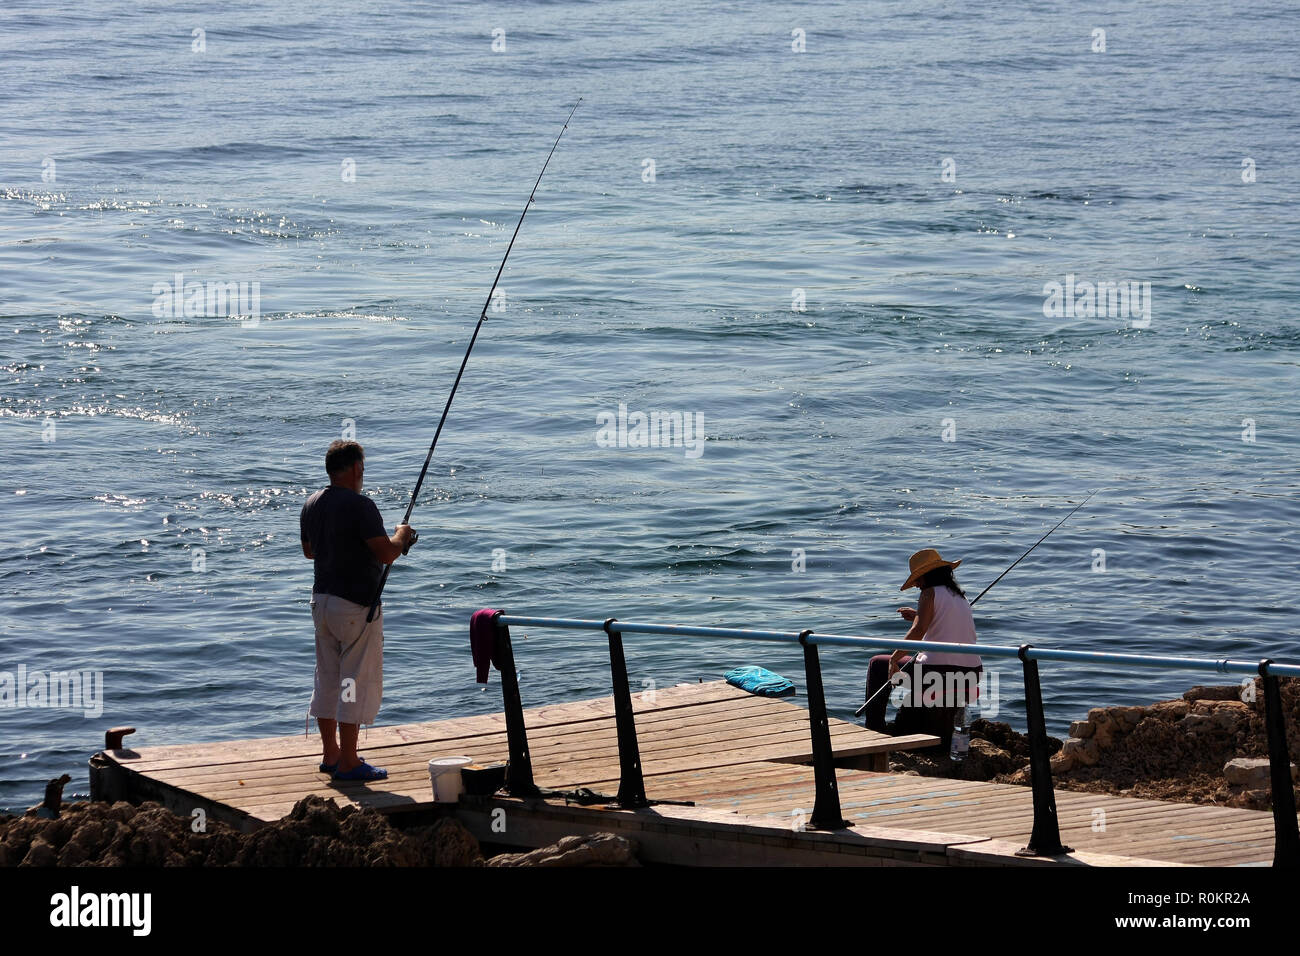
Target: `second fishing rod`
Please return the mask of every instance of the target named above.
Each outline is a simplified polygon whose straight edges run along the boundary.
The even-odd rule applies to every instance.
[[[527,213],[534,201],[535,194],[548,165],[582,98],[575,103],[547,156],[526,202],[488,294],[444,408],[401,524],[408,525],[433,456],[438,441],[480,330],[487,316],[487,312],[509,256]],[[367,623],[373,622],[392,564],[386,564],[383,569],[366,618]],[[407,553],[418,537],[413,533],[412,539],[406,546],[403,553]]]
[[[1026,557],[1088,502],[1098,491],[1094,490],[1022,554],[977,596],[968,603],[973,606]],[[861,716],[881,694],[896,686],[892,678],[884,684],[860,707],[855,712],[854,717]],[[915,654],[908,664],[899,669],[899,673],[903,673],[913,666],[923,649]]]

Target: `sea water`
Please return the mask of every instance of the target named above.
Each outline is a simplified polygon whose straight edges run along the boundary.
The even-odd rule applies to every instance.
[[[974,595],[1091,490],[1099,494],[978,604],[980,642],[1236,658],[1300,659],[1297,649],[1297,132],[1294,4],[1151,3],[1138,6],[658,3],[370,8],[326,0],[201,9],[134,0],[99,9],[10,1],[0,13],[0,503],[0,731],[0,806],[23,808],[63,771],[85,792],[85,763],[112,724],[135,725],[134,746],[301,733],[312,684],[311,568],[298,543],[298,509],[322,483],[328,442],[352,435],[367,449],[366,488],[391,526],[401,515],[517,218],[569,108],[584,97],[536,193],[448,418],[413,519],[421,542],[395,566],[385,597],[385,724],[498,711],[498,677],[485,694],[474,683],[467,622],[474,610],[899,636],[908,555],[926,546],[963,561],[957,579]],[[758,663],[804,684],[798,647],[630,634],[625,643],[635,693]],[[610,694],[607,649],[598,633],[533,630],[515,635],[523,699],[529,705]],[[1041,668],[1049,731],[1058,735],[1089,707],[1173,697],[1206,675],[1048,663]],[[866,654],[830,647],[821,652],[831,715],[846,719],[862,699]],[[986,657],[1000,675],[1000,719],[1025,727],[1019,669]]]

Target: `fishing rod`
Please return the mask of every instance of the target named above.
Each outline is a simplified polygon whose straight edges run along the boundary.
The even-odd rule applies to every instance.
[[[487,312],[509,256],[528,210],[534,202],[534,196],[554,152],[582,98],[580,96],[571,111],[546,158],[527,200],[489,292],[449,395],[401,524],[408,525],[440,435],[481,327],[487,316]],[[377,588],[366,618],[367,624],[373,620],[392,565],[386,563],[381,574]],[[403,550],[405,555],[415,543],[418,537],[413,530],[413,537]]]
[[[1070,512],[1048,531],[984,589],[977,597],[970,601],[971,607],[975,604],[1018,564],[1089,501],[1098,492],[1095,490],[1089,494]],[[861,716],[874,701],[887,689],[891,688],[895,685],[892,679],[880,687],[854,714],[855,717]],[[915,655],[912,661],[906,666],[910,668],[915,664]]]

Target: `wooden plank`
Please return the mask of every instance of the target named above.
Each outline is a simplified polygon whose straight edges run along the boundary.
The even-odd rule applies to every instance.
[[[1062,835],[1068,844],[1073,839],[1081,852],[1104,848],[1113,855],[1130,857],[1144,851],[1153,857],[1196,858],[1216,862],[1233,862],[1266,857],[1250,847],[1224,847],[1220,843],[1206,848],[1195,848],[1185,844],[1170,851],[1170,840],[1160,835],[1142,842],[1119,842],[1116,828],[1108,823],[1108,834],[1091,834],[1091,828],[1080,822],[1079,828],[1081,839],[1069,834],[1070,826],[1062,826]],[[949,801],[954,796],[974,796],[976,792],[986,800],[985,793],[996,793],[996,801],[1001,804],[1008,800],[1022,810],[1003,822],[1011,840],[1025,840],[1032,825],[1032,792],[1022,787],[1010,787],[1003,784],[982,784],[937,778],[912,778],[903,784],[889,784],[887,794],[914,800],[914,795],[898,792],[902,788],[932,794],[939,791],[939,801]],[[733,779],[743,782],[756,774],[771,777],[771,765],[754,765],[752,770],[724,767],[714,771],[688,771],[684,774],[666,775],[666,783],[674,779],[678,788],[687,777],[695,777],[695,786],[701,786],[702,779],[714,778],[715,785]],[[792,784],[803,784],[810,797],[812,772],[806,767],[791,766],[770,783],[748,787],[753,792],[779,792]],[[1108,805],[1114,808],[1126,808],[1125,798],[1089,793],[1071,793],[1064,803],[1058,803],[1058,813],[1068,812],[1070,799],[1081,806]],[[924,822],[906,818],[918,814],[901,814],[888,821],[892,828],[916,831],[901,824],[909,821],[914,826],[934,830],[936,818],[931,813]],[[1216,809],[1158,803],[1154,801],[1134,801],[1139,812],[1178,810]],[[946,827],[971,826],[971,814],[948,808],[950,816],[942,824]],[[783,814],[798,804],[797,792],[777,797]],[[1250,812],[1229,810],[1229,817]],[[1261,825],[1262,834],[1269,835],[1265,820]],[[1122,809],[1112,809],[1109,813],[1122,813]],[[1005,812],[998,808],[993,818]],[[711,793],[715,800],[720,798],[720,793]],[[607,781],[616,785],[616,778],[612,777]]]
[[[366,730],[362,745],[371,749],[439,739],[448,732],[453,736],[471,736],[505,729],[505,714],[499,712],[420,723],[372,727]],[[633,712],[637,715],[719,701],[753,700],[770,703],[770,698],[760,698],[720,681],[657,689],[653,700],[646,700],[644,694],[632,696]],[[173,745],[153,746],[107,751],[107,755],[124,764],[128,762],[153,769],[163,769],[162,761],[209,760],[213,748],[229,748],[231,743],[218,741]],[[557,723],[568,723],[614,717],[613,697],[583,701],[543,705],[523,710],[528,731]],[[314,732],[310,735],[296,735],[254,739],[238,742],[239,752],[250,757],[278,757],[309,756],[319,753],[319,738]]]
[[[1025,802],[1022,795],[994,789],[979,789],[933,787],[924,790],[904,791],[889,791],[882,794],[878,791],[841,790],[841,804],[863,815],[897,816],[901,812],[910,809],[920,811],[930,808],[941,808],[955,802],[964,804],[973,800],[982,801],[987,805],[1017,806]]]
[[[680,752],[711,752],[734,747],[734,740],[743,739],[753,746],[779,742],[798,744],[762,755],[793,759],[811,759],[810,747],[805,747],[806,731],[802,726],[789,727],[782,718],[765,715],[740,724],[724,724],[719,731],[714,721],[702,717],[700,723],[651,735],[640,745],[644,764],[673,759]],[[553,762],[565,761],[569,767],[582,759],[594,759],[617,765],[617,734],[612,724],[560,742],[569,746],[557,748],[554,741],[546,738],[529,741],[535,768]],[[290,771],[281,760],[248,761],[156,772],[174,781],[222,780],[259,775],[264,772],[285,770],[291,778],[300,779],[314,772],[315,755]],[[504,759],[508,753],[505,736],[484,736],[472,741],[457,739],[444,742],[442,749],[449,751],[464,750],[481,760]],[[875,749],[879,744],[873,737],[864,738],[858,728],[846,724],[832,727],[832,741],[837,755]],[[392,748],[386,756],[376,755],[373,748],[367,748],[373,762],[379,765],[424,766],[429,752],[410,748]],[[752,728],[752,732],[743,734],[742,727]],[[716,746],[719,737],[726,747]]]
[[[1106,834],[1093,833],[1089,826],[1070,827],[1062,824],[1062,838],[1064,842],[1082,847],[1106,847],[1106,852],[1156,857],[1167,855],[1180,859],[1190,860],[1213,857],[1223,859],[1248,857],[1252,855],[1248,847],[1239,852],[1222,853],[1221,840],[1213,838],[1218,847],[1202,851],[1187,844],[1175,846],[1171,833],[1142,831],[1132,838],[1125,839],[1109,825]],[[988,834],[993,839],[1018,836],[1026,839],[1032,824],[1032,810],[1025,815],[1023,825],[1009,820],[1002,826],[993,825],[988,818],[972,819],[972,815],[962,815],[960,824],[976,832]],[[894,825],[904,827],[910,822],[906,816],[893,821]],[[926,816],[926,825],[935,826],[934,816]],[[1175,811],[1185,808],[1178,805],[1167,805]],[[1164,827],[1169,828],[1169,817],[1176,814],[1167,814]]]
[[[256,747],[241,746],[232,761],[229,745],[204,745],[225,755],[218,765],[194,765],[200,754],[190,747],[181,760],[136,762],[133,769],[153,771],[180,769],[190,770],[192,775],[168,778],[179,781],[196,779],[235,780],[258,774],[268,762],[303,758],[308,764],[291,772],[288,779],[295,786],[308,782],[316,752],[286,757],[280,740],[268,749],[265,741],[253,741]],[[724,718],[719,729],[719,718],[697,712],[679,698],[674,709],[687,724],[716,724],[710,729],[720,735],[732,729],[738,738],[746,720],[761,717],[762,727],[772,727],[791,720],[789,734],[806,737],[806,711],[789,705],[781,705],[782,714],[771,713],[771,706],[781,702],[745,695],[744,701],[721,701],[725,705],[763,709],[739,717]],[[572,754],[551,752],[547,745],[551,737],[546,730],[565,735],[564,743],[581,743],[605,760],[616,763],[616,732],[612,721],[601,721],[575,730],[568,724],[551,724],[529,736],[535,766],[549,758],[567,758]],[[897,748],[898,741],[841,721],[832,721],[832,732],[839,754],[862,754]],[[502,760],[506,755],[506,739],[500,731],[486,730],[481,718],[468,718],[483,733],[474,738],[445,736],[438,740],[438,750],[487,750],[487,754],[473,754],[481,760]],[[661,730],[650,730],[642,747],[643,756],[655,761],[660,741],[667,741],[682,750],[700,736],[666,726]],[[412,741],[380,747],[365,746],[372,762],[382,765],[404,760]],[[765,753],[760,756],[788,760],[811,760],[811,747],[795,747],[783,753]],[[668,722],[674,714],[657,714],[656,727]],[[917,744],[928,737],[911,737],[900,742],[905,745]],[[852,736],[855,742],[852,748],[845,748],[842,739]],[[263,760],[247,760],[250,753],[265,754]],[[423,752],[412,760],[423,764],[427,758]],[[551,708],[551,720],[565,716]],[[453,721],[455,725],[464,730],[465,721]]]
[[[724,807],[738,794],[743,795],[755,790],[768,792],[774,789],[783,792],[797,792],[801,786],[810,793],[812,789],[811,778],[789,775],[774,777],[758,773],[746,775],[742,773],[731,779],[723,780],[693,779],[688,776],[693,773],[709,773],[713,771],[686,772],[647,778],[647,795],[652,799],[691,800],[701,805]],[[614,792],[618,786],[617,778],[601,781],[593,781],[587,785],[599,792]],[[757,769],[768,765],[760,764],[744,765]],[[724,767],[712,770],[731,770]]]
[[[676,839],[732,848],[720,852],[729,859],[814,860],[847,853],[873,865],[949,862],[1009,865],[1088,865],[1088,859],[1123,866],[1135,860],[1223,865],[1269,861],[1273,852],[1270,814],[1068,790],[1054,792],[1063,840],[1079,851],[1069,859],[1024,861],[1012,855],[1032,831],[1032,790],[1021,786],[839,769],[837,779],[841,808],[856,826],[833,834],[796,833],[789,824],[793,811],[810,812],[816,794],[806,710],[788,702],[756,697],[720,682],[660,689],[653,700],[633,699],[648,796],[696,802],[695,808],[655,807],[654,825],[674,829]],[[270,738],[235,743],[192,744],[115,752],[132,775],[175,808],[192,803],[264,820],[279,818],[307,793],[391,812],[430,804],[427,758],[438,753],[464,752],[480,760],[504,760],[509,750],[501,713],[371,730],[362,751],[389,771],[389,778],[369,784],[334,782],[316,771],[318,741],[314,738]],[[526,717],[537,783],[566,790],[581,785],[612,795],[618,788],[619,764],[612,698],[531,708]],[[843,721],[830,721],[837,757],[933,744],[932,737],[888,738]],[[533,825],[540,832],[577,809],[555,802]],[[627,819],[626,811],[593,809],[591,820]],[[1094,810],[1106,813],[1106,831],[1092,831]],[[742,851],[737,841],[759,839]]]
[[[789,765],[774,765],[755,764],[747,766],[752,768],[749,772],[751,776],[761,777],[765,775],[772,774],[785,777],[804,768],[794,768]],[[612,794],[617,790],[618,781],[617,777],[612,777],[604,783],[608,785],[594,787],[597,791]],[[259,807],[272,806],[284,806],[283,800],[270,799],[264,801],[260,804],[255,803],[248,806],[251,811]],[[661,792],[658,787],[647,785],[650,797],[673,798],[672,794]],[[735,771],[742,780],[745,772],[742,768],[734,768],[726,767],[720,769],[725,772]],[[693,774],[697,777],[707,777],[713,771],[695,771],[687,774]],[[340,796],[339,791],[332,791],[321,795]],[[697,794],[682,795],[682,799],[693,799]],[[423,799],[427,802],[429,795],[426,790],[423,794]],[[427,775],[425,773],[423,787],[427,788]],[[409,788],[401,788],[401,792],[409,792]],[[364,787],[361,796],[365,796]],[[671,781],[675,777],[667,777]],[[349,785],[355,787],[361,785]],[[376,795],[381,792],[375,791]]]
[[[811,747],[805,730],[797,729],[757,735],[738,745],[736,739],[729,735],[719,735],[709,741],[699,740],[692,745],[667,747],[641,752],[643,773],[651,774],[729,763],[746,763],[775,760],[781,757],[812,759]],[[581,781],[592,778],[594,768],[602,765],[617,764],[617,749],[608,755],[588,757],[581,754],[565,763],[564,774],[576,781]],[[848,756],[872,751],[876,744],[859,744],[851,726],[845,731],[831,730],[832,746],[836,755]],[[534,749],[534,769],[541,762]]]
[[[1242,846],[1193,847],[1172,842],[1146,841],[1139,842],[1113,843],[1101,841],[1064,840],[1079,849],[1095,850],[1114,854],[1162,859],[1196,865],[1229,865],[1254,862],[1271,857],[1271,848],[1265,853],[1256,845]]]
[[[969,786],[951,787],[946,785],[953,783],[942,778],[908,778],[909,783],[890,787],[882,794],[879,787],[867,792],[866,799],[854,780],[848,774],[839,774],[838,778],[841,807],[847,817],[864,820],[870,815],[867,806],[888,808],[920,804],[923,799],[941,799],[945,801],[968,798],[972,793],[1001,794],[1007,788],[994,784],[978,784],[976,789]],[[771,795],[759,791],[753,800],[739,801],[744,813],[787,812],[812,792],[813,780],[811,771],[804,767],[806,790],[803,794],[790,793]]]
[[[1171,838],[1127,841],[1088,838],[1098,836],[1085,831],[1062,830],[1062,841],[1080,852],[1101,852],[1128,857],[1141,857],[1187,863],[1199,863],[1220,865],[1270,859],[1271,850],[1253,850],[1250,845],[1228,847],[1222,844],[1204,849],[1177,843]],[[963,817],[928,817],[924,820],[892,820],[891,825],[903,830],[912,827],[958,827],[986,835],[992,840],[1007,840],[1024,844],[1032,830],[1032,819],[1026,819],[1020,826],[995,827]]]
[[[1077,837],[1099,845],[1104,845],[1112,852],[1127,852],[1157,848],[1175,853],[1181,858],[1190,858],[1207,854],[1213,855],[1245,852],[1262,844],[1272,847],[1272,830],[1256,826],[1252,823],[1213,833],[1199,834],[1190,832],[1176,821],[1170,820],[1157,828],[1151,827],[1128,832],[1111,832],[1109,828],[1105,833],[1080,832]]]
[[[1125,804],[1130,798],[1106,795],[1072,793],[1063,802],[1058,799],[1058,818],[1061,822],[1063,841],[1080,846],[1105,847],[1108,852],[1131,856],[1142,853],[1151,857],[1167,856],[1201,862],[1228,862],[1259,856],[1243,838],[1254,832],[1271,841],[1271,821],[1254,817],[1248,821],[1236,815],[1251,812],[1227,810],[1234,827],[1235,842],[1247,844],[1229,848],[1221,835],[1207,835],[1205,848],[1196,847],[1190,833],[1180,833],[1193,818],[1202,826],[1207,823],[1205,810],[1217,809],[1149,801],[1135,801],[1137,817],[1131,827],[1125,823],[1131,814]],[[957,827],[988,835],[993,839],[1017,837],[1026,840],[1032,827],[1032,793],[1021,788],[1025,804],[1019,813],[1003,818],[1005,810],[1000,809],[992,814],[963,811],[950,814],[934,813],[896,816],[890,824],[902,828],[921,825]],[[1092,833],[1090,812],[1084,822],[1071,827],[1069,819],[1071,797],[1086,807],[1099,803],[1108,809],[1108,827],[1106,833]],[[1148,827],[1158,821],[1162,829],[1153,833]],[[847,807],[846,790],[842,788],[842,805]]]
[[[255,797],[259,803],[270,802],[278,794],[299,798],[310,793],[354,797],[366,803],[370,798],[365,795],[381,792],[397,793],[427,802],[430,798],[428,777],[422,760],[416,769],[390,773],[389,778],[368,784],[335,782],[320,774],[301,778],[260,778],[252,776],[245,780],[230,780],[207,786],[201,791],[210,798],[227,801],[239,806],[245,806]],[[572,789],[573,782],[542,774],[537,776],[540,785],[553,788]]]
[[[1235,862],[1265,861],[1270,858],[1269,853],[1258,851],[1252,852],[1250,847],[1225,849],[1220,847],[1188,853],[1186,848],[1182,849],[1181,858],[1178,850],[1161,852],[1158,847],[1155,853],[1148,854],[1151,860],[1162,863],[1168,863],[1187,858],[1204,859],[1217,865]],[[1140,852],[1141,844],[1106,845],[1104,841],[1098,841],[1096,846],[1076,847],[1079,851],[1070,857],[1077,863],[1085,862],[1087,858],[1096,856],[1103,848],[1110,858],[1108,865],[1133,859]],[[934,821],[932,817],[926,829],[898,828],[892,820],[889,829],[895,832],[901,829],[910,834],[934,831]],[[1011,834],[1011,841],[1019,848],[1027,837],[1026,833]],[[280,804],[281,814],[291,805]],[[976,833],[978,837],[984,838],[986,834]],[[1023,792],[1025,788],[1014,788]],[[800,768],[807,774],[806,768]]]
[[[708,768],[691,769],[655,775],[653,779],[655,788],[666,786],[690,785],[702,792],[717,788],[742,787],[752,783],[757,785],[765,781],[776,781],[785,783],[801,780],[813,781],[811,770],[801,765],[763,762],[749,764],[727,765]],[[619,780],[617,773],[608,777],[592,781],[588,785],[598,790],[601,785],[617,787]]]
[[[802,752],[806,744],[802,729],[745,738],[756,742],[738,752],[733,737],[724,734],[725,740],[702,743],[707,737],[695,736],[679,741],[666,739],[659,750],[642,750],[642,765],[647,775],[681,769],[683,759],[690,766],[755,762],[771,756]],[[323,777],[309,765],[286,771],[277,760],[253,764],[225,765],[200,771],[184,770],[156,772],[155,777],[180,787],[195,788],[210,798],[221,799],[252,793],[260,794],[317,786]],[[532,749],[536,778],[547,786],[574,786],[594,777],[612,776],[618,769],[617,740],[612,737],[603,750],[579,751],[575,754],[550,752],[544,743]],[[386,760],[389,777],[383,783],[427,781],[427,756],[423,753],[392,752]],[[841,753],[840,738],[852,739],[858,729],[846,724],[841,732],[832,735],[833,746]],[[495,742],[500,749],[479,759],[505,759],[506,753],[503,737]],[[548,763],[557,764],[553,769],[546,768]]]
[[[562,725],[544,728],[552,733],[530,734],[530,750],[537,764],[539,754],[565,754],[590,750],[617,753],[617,735],[613,721]],[[211,765],[170,768],[151,768],[149,772],[166,773],[171,780],[197,780],[209,777],[217,779],[257,774],[269,770],[287,769],[289,773],[307,773],[303,768],[313,769],[319,758],[318,753],[307,757],[290,758],[302,766],[293,767],[282,757],[227,761]],[[707,714],[694,715],[692,708],[691,715],[683,719],[680,735],[675,734],[675,726],[645,734],[642,750],[652,750],[662,742],[676,743],[678,739],[695,739],[719,724],[717,717]],[[508,752],[508,739],[502,730],[489,734],[465,737],[451,736],[439,741],[438,751],[452,752],[462,750],[488,749],[503,758]],[[372,763],[386,766],[392,759],[427,762],[429,755],[420,745],[403,744],[383,748],[361,747],[372,756]],[[761,730],[772,725],[789,730],[788,720],[782,715],[756,714],[750,717],[741,716],[734,724],[726,723],[723,727],[739,733],[749,726]],[[138,764],[132,764],[132,769],[143,770]]]

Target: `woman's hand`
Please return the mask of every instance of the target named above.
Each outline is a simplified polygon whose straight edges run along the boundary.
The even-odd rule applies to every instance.
[[[900,669],[902,659],[908,656],[906,651],[902,649],[898,649],[893,652],[890,658],[888,675],[891,679]]]
[[[915,619],[917,615],[916,609],[909,607],[899,607],[898,612],[902,617],[902,618],[909,623]]]

